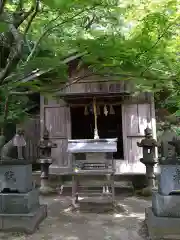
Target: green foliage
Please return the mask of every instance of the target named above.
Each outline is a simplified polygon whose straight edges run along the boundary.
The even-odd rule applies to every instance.
[[[86,52],[82,60],[86,63],[95,71],[101,74],[108,73],[116,76],[119,80],[124,79],[122,76],[127,75],[126,79],[134,81],[138,91],[154,91],[158,100],[158,94],[164,90],[168,89],[168,94],[160,106],[171,108],[172,112],[180,108],[180,60],[179,56],[180,40],[180,32],[179,28],[180,20],[180,0],[155,0],[149,1],[127,0],[123,1],[113,0],[41,0],[38,8],[35,0],[13,1],[8,0],[4,8],[4,11],[0,11],[0,41],[2,48],[0,46],[1,55],[5,57],[1,58],[1,63],[0,82],[1,89],[8,94],[12,91],[23,92],[31,91],[38,92],[45,92],[50,88],[57,89],[59,82],[67,80],[68,73],[66,65],[61,60],[74,51],[81,52]],[[12,50],[17,50],[17,46],[21,53],[13,59],[11,67],[6,72],[6,74],[2,74],[9,62],[9,53],[7,49]],[[32,80],[27,80],[29,75],[38,70],[43,72],[49,69],[55,69],[42,77],[35,76]],[[9,18],[17,27],[19,39],[18,41],[13,33],[9,29]],[[29,11],[32,6],[34,10],[19,25],[17,20]],[[18,14],[22,11],[21,15]]]
[[[8,27],[7,23],[3,22],[0,22],[0,33],[6,32],[7,31],[7,27]]]
[[[177,135],[180,136],[180,127],[176,126],[175,128],[174,126],[174,129]]]
[[[8,102],[8,114],[6,119],[6,123],[18,123],[24,119],[28,117],[28,115],[27,113],[30,108],[31,107],[27,107],[27,105],[29,101],[28,97],[24,96],[11,96]],[[1,90],[0,95],[1,100],[0,103],[0,128],[2,128],[4,124],[4,113],[5,101],[7,96]]]

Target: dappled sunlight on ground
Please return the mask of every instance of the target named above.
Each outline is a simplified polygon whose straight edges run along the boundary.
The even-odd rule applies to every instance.
[[[147,235],[145,227],[143,223],[144,217],[144,209],[151,204],[148,199],[143,199],[135,197],[117,197],[117,206],[120,206],[113,212],[105,213],[101,214],[91,213],[84,213],[76,211],[72,211],[71,204],[71,197],[67,196],[66,197],[60,196],[50,197],[41,197],[41,202],[48,204],[48,216],[46,220],[42,222],[39,228],[34,235],[30,235],[16,234],[0,233],[0,240],[104,240],[108,239],[117,240],[148,240]]]
[[[114,214],[113,216],[116,218],[120,218],[124,217],[129,218],[136,218],[140,220],[144,220],[144,212],[143,214],[137,213],[130,213],[129,215],[125,216],[122,214]]]

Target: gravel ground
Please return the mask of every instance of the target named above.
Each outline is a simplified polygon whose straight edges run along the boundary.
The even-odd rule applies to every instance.
[[[151,202],[150,199],[144,199],[136,197],[124,197],[122,196],[117,198],[117,204],[120,204],[127,210],[123,213],[117,212],[112,214],[108,213],[104,214],[86,213],[72,212],[69,207],[71,201],[70,197],[58,196],[56,197],[45,197],[41,198],[41,202],[48,204],[48,216],[41,224],[36,232],[32,235],[26,235],[15,233],[0,233],[0,240],[112,240],[148,240],[147,230],[144,224],[144,209],[149,206]]]

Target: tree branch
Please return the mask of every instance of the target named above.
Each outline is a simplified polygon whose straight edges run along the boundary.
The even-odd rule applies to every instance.
[[[6,123],[6,121],[8,116],[9,102],[10,95],[8,95],[5,100],[4,109],[3,124],[1,128],[1,135],[4,135],[4,131]]]
[[[23,7],[23,0],[19,0],[19,2],[17,6],[16,11],[22,11]]]
[[[27,95],[31,95],[37,92],[35,91],[30,91],[20,92],[16,92],[12,91],[11,90],[10,95],[20,95],[18,96]]]
[[[36,4],[34,9],[35,9],[28,22],[24,32],[24,37],[26,35],[28,31],[31,26],[31,25],[39,10],[39,8],[40,0],[36,0]]]
[[[153,46],[149,49],[145,50],[144,52],[139,54],[139,56],[137,56],[137,59],[142,55],[145,53],[149,52],[150,51],[157,46],[157,45],[167,32],[176,22],[179,18],[180,19],[179,15],[175,20],[166,27],[162,33],[163,34],[160,34]],[[145,70],[141,72],[140,76],[143,76],[144,74],[149,68],[152,64],[151,62],[146,68]]]
[[[52,88],[50,89],[49,85],[47,88],[48,93],[49,92],[53,92],[52,93],[56,92],[60,93],[61,92],[72,85],[75,84],[84,79],[91,76],[107,76],[109,77],[116,76],[120,77],[119,76],[126,78],[126,80],[130,78],[136,78],[140,76],[138,76],[127,74],[105,74],[105,75],[100,73],[96,73],[90,72],[91,73],[87,73],[82,76],[77,77],[73,78],[71,78],[71,82],[69,82],[65,83],[57,92],[57,88],[56,89]],[[14,91],[10,91],[10,94],[15,95],[21,95],[19,96],[26,95],[30,95],[35,93],[39,93],[39,91],[31,91],[32,90],[28,91],[20,92]],[[30,77],[26,77],[24,82],[28,81],[27,80],[27,78],[31,78],[32,80],[32,75],[28,76]],[[37,75],[37,76],[42,74],[38,73],[33,73]],[[169,79],[160,79],[166,81]],[[146,78],[151,80],[153,78],[148,78],[148,77]],[[45,89],[44,92],[46,92]]]
[[[16,13],[14,16],[13,22],[15,27],[18,28],[28,17],[32,14],[34,10],[34,6],[31,6],[29,10],[30,11],[25,12],[21,11],[17,12]]]
[[[9,24],[9,29],[14,38],[15,46],[12,46],[11,51],[10,51],[6,66],[5,67],[0,73],[0,84],[2,84],[4,80],[8,75],[9,73],[15,66],[14,65],[13,67],[15,59],[17,62],[18,56],[20,56],[22,52],[23,42],[23,40],[20,33],[18,31],[13,24]]]
[[[88,10],[94,9],[97,5],[93,6],[92,8],[88,9],[84,9],[79,12],[73,16],[63,21],[62,22],[55,25],[46,29],[39,38],[33,48],[31,52],[27,58],[26,63],[28,63],[30,61],[34,54],[37,48],[41,41],[49,32],[58,27],[72,20],[83,13],[84,12]],[[57,16],[56,20],[58,18]]]
[[[0,0],[0,15],[3,13],[5,5],[7,1],[8,0]]]

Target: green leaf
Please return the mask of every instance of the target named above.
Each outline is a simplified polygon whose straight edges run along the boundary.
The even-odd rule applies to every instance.
[[[0,22],[0,32],[3,33],[1,32],[6,32],[8,28],[8,24],[4,22]]]

